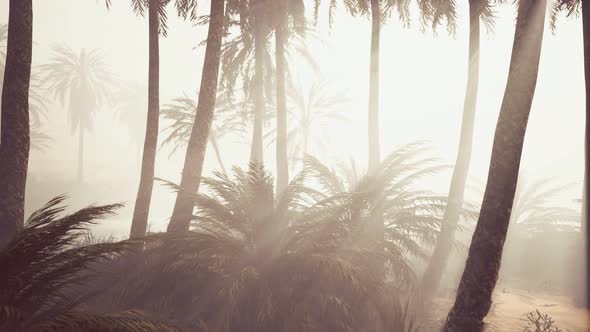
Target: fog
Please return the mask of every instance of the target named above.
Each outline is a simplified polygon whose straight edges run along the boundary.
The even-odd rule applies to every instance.
[[[115,102],[99,107],[92,118],[93,128],[85,135],[82,182],[77,180],[78,157],[78,136],[71,130],[67,107],[46,91],[47,109],[41,120],[42,131],[52,139],[43,150],[33,149],[30,154],[25,207],[27,216],[58,194],[67,193],[69,210],[75,210],[94,203],[125,203],[125,208],[92,228],[96,234],[127,238],[139,183],[147,109],[148,49],[148,19],[133,13],[128,1],[114,0],[109,11],[100,0],[34,0],[33,73],[51,60],[55,46],[64,45],[75,51],[98,49],[115,82],[135,86],[146,94],[133,101],[137,107],[117,108],[116,104],[126,97],[114,96]],[[531,301],[528,306],[516,307],[515,318],[537,307],[557,303],[555,297],[571,299],[582,288],[583,244],[579,234],[584,164],[584,125],[585,117],[584,58],[581,18],[560,16],[555,31],[550,28],[549,12],[546,19],[538,78],[524,143],[519,180],[520,190],[546,180],[548,187],[567,186],[542,198],[542,207],[563,209],[569,216],[554,225],[570,228],[557,237],[537,238],[531,230],[520,231],[511,226],[506,244],[497,292],[504,290],[502,301],[510,303],[514,294],[531,294],[541,289],[549,295]],[[450,165],[446,169],[421,179],[415,186],[426,191],[447,196],[457,153],[467,78],[469,18],[467,1],[457,1],[457,30],[450,36],[444,24],[435,30],[422,24],[413,9],[409,28],[394,15],[381,27],[380,120],[381,157],[386,156],[404,144],[420,141],[428,148],[427,156],[435,158],[436,165]],[[327,81],[329,91],[347,96],[335,109],[340,117],[314,123],[315,137],[310,138],[308,152],[331,167],[353,160],[360,169],[367,170],[367,121],[371,20],[364,17],[351,17],[341,4],[336,10],[333,27],[328,26],[327,3],[323,3],[315,33],[305,46],[316,64],[316,70],[301,56],[292,59],[293,78],[305,93],[320,79]],[[472,155],[465,200],[479,208],[486,186],[494,134],[506,86],[515,30],[516,9],[513,4],[496,5],[496,19],[492,30],[482,25],[480,52],[481,62]],[[197,98],[204,58],[207,24],[198,25],[178,17],[174,8],[169,5],[167,36],[160,38],[160,106],[164,107],[178,97]],[[156,179],[148,219],[150,232],[166,231],[177,193]],[[247,167],[250,155],[251,123],[246,123],[247,132],[241,135],[231,132],[219,141],[220,155],[226,167]],[[461,245],[453,253],[442,287],[444,294],[452,297],[460,279],[476,220],[470,220],[458,235]],[[155,177],[180,184],[186,150],[159,145],[156,158]],[[265,137],[264,162],[269,172],[276,172],[275,141]],[[220,167],[210,144],[206,152],[203,175],[209,176]],[[0,22],[8,22],[8,0],[0,0]],[[160,118],[159,143],[163,141],[170,121]],[[556,316],[578,322],[584,320],[577,311]],[[209,14],[209,2],[202,1],[197,9],[200,15]],[[302,167],[295,161],[291,168],[291,179]],[[416,271],[424,271],[425,262],[416,259]],[[275,128],[274,120],[266,123],[265,134]],[[306,10],[309,17],[313,15],[313,5],[308,4]],[[499,306],[497,316],[511,310]],[[583,326],[571,324],[572,331]],[[239,33],[234,30],[227,40]]]

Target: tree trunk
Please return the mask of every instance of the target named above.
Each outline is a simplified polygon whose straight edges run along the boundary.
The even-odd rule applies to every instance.
[[[251,163],[263,163],[263,120],[265,113],[264,86],[264,67],[265,37],[262,19],[262,9],[256,7],[254,17],[254,33],[255,47],[254,45],[255,61],[254,94],[254,104],[255,112],[254,116],[253,133],[250,160]]]
[[[24,225],[24,207],[26,180],[30,145],[29,120],[29,90],[32,55],[32,33],[33,17],[32,0],[10,0],[7,46],[2,96],[0,142],[0,247],[12,238],[17,231]]]
[[[457,293],[455,303],[448,316],[443,331],[482,331],[484,326],[483,320],[490,308],[492,293],[496,284],[500,267],[503,247],[505,241],[515,194],[524,139],[537,80],[546,11],[546,0],[521,0],[519,3],[512,54],[506,89],[495,133],[487,184],[477,225],[472,240],[464,272]]]
[[[219,166],[223,174],[227,176],[228,175],[227,170],[224,164],[219,147],[218,139],[216,137],[212,136],[211,138],[210,136],[210,142],[213,149]]]
[[[586,307],[590,307],[590,227],[589,214],[588,193],[590,193],[588,177],[590,174],[590,101],[587,99],[590,98],[590,3],[587,1],[582,1],[583,38],[584,40],[584,63],[586,103],[585,138],[585,146],[584,150],[585,160],[584,187],[582,215],[582,231],[585,233],[586,239],[585,243],[586,247],[586,282],[585,303]]]
[[[82,125],[81,123],[79,127],[78,148],[78,159],[77,180],[80,185],[81,184],[83,183],[83,174],[84,152],[84,130]]]
[[[148,88],[148,113],[141,169],[141,173],[139,187],[135,205],[130,233],[130,238],[136,238],[145,236],[148,220],[150,204],[152,195],[158,139],[159,115],[159,14],[160,0],[150,0],[148,11],[149,11],[149,59]]]
[[[373,172],[378,166],[380,162],[380,148],[379,117],[379,62],[380,40],[381,16],[379,0],[371,0],[372,26],[370,64],[369,101],[368,110],[368,168],[369,172]]]
[[[277,105],[277,131],[276,150],[277,184],[276,194],[278,198],[288,184],[289,180],[288,156],[287,145],[288,147],[287,126],[287,108],[285,84],[286,82],[286,75],[285,46],[288,37],[287,24],[287,17],[285,10],[284,1],[279,0],[279,22],[275,32],[276,60],[276,83]]]
[[[206,49],[197,107],[197,112],[188,144],[179,190],[170,222],[167,228],[168,232],[188,231],[194,206],[192,197],[198,190],[202,173],[205,153],[214,113],[216,99],[222,39],[224,32],[224,0],[211,0],[211,8]]]
[[[441,232],[437,240],[433,253],[421,282],[421,289],[424,301],[427,302],[432,299],[438,289],[442,275],[446,267],[449,256],[452,250],[455,235],[463,204],[465,187],[470,165],[478,88],[480,56],[479,58],[481,0],[470,0],[470,17],[469,54],[467,83],[462,124],[457,157],[452,176],[449,192],[449,196],[441,228]]]

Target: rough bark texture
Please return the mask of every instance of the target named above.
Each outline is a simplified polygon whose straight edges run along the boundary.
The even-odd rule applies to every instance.
[[[468,72],[467,83],[462,123],[457,157],[451,180],[448,199],[440,235],[437,240],[433,253],[421,282],[421,289],[424,300],[428,302],[433,297],[437,290],[443,273],[446,267],[448,259],[452,249],[464,199],[464,193],[471,160],[474,125],[478,90],[479,72],[480,19],[481,7],[481,0],[470,0],[470,23]]]
[[[27,171],[30,145],[29,126],[29,90],[32,54],[32,33],[33,17],[32,0],[10,0],[7,47],[2,95],[0,141],[0,247],[12,238],[16,231],[24,225],[24,202]]]
[[[590,3],[587,1],[582,1],[583,38],[584,40],[584,63],[586,103],[585,138],[585,145],[584,149],[585,159],[584,187],[582,217],[582,228],[586,238],[585,244],[586,248],[586,299],[585,303],[586,307],[590,307],[590,236],[588,200],[589,186],[588,176],[590,176],[590,101],[587,99],[590,98]]]
[[[288,144],[287,139],[287,112],[286,91],[285,87],[286,75],[285,46],[287,39],[287,17],[285,10],[284,1],[279,0],[278,20],[279,22],[275,31],[276,61],[276,83],[277,105],[277,132],[276,149],[277,183],[277,197],[281,194],[287,186],[289,181],[288,157],[287,148]]]
[[[372,26],[371,43],[370,66],[369,98],[368,113],[368,168],[370,172],[374,171],[378,166],[380,162],[380,144],[379,121],[379,63],[380,41],[381,17],[381,13],[379,4],[379,0],[371,0],[371,12]]]
[[[254,36],[255,44],[254,48],[255,58],[255,75],[253,85],[254,83],[254,104],[255,112],[254,116],[253,133],[250,160],[251,163],[263,163],[263,120],[265,113],[264,86],[264,66],[265,38],[261,10],[263,9],[255,5],[254,24]]]
[[[168,232],[179,232],[188,230],[194,206],[192,197],[198,190],[202,173],[205,153],[214,113],[217,90],[222,38],[224,33],[224,0],[211,0],[211,8],[206,49],[196,115],[187,149],[180,186],[170,222],[167,228]]]
[[[490,308],[492,301],[492,293],[496,284],[501,263],[502,252],[508,228],[516,187],[524,139],[537,79],[543,34],[546,9],[546,0],[520,0],[519,4],[513,48],[506,89],[496,129],[487,183],[479,218],[472,240],[464,272],[461,279],[454,305],[447,318],[443,331],[478,332],[483,330],[484,326],[483,320]]]
[[[159,116],[159,14],[160,0],[150,0],[148,11],[149,11],[149,58],[148,81],[148,101],[147,120],[139,187],[135,205],[130,233],[130,238],[136,238],[145,236],[147,228],[150,205],[152,194],[158,140]]]

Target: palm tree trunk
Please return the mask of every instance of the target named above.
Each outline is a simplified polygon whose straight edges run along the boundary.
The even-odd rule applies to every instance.
[[[219,147],[218,139],[212,135],[210,138],[210,142],[213,149],[219,166],[224,175],[228,176],[227,170],[223,161]]]
[[[79,184],[82,184],[83,180],[83,173],[84,151],[84,130],[82,126],[82,125],[79,126],[78,147],[78,165],[77,176],[77,180]]]
[[[587,1],[582,1],[582,18],[583,24],[584,54],[586,106],[585,135],[585,163],[584,184],[583,197],[582,220],[582,230],[586,237],[585,246],[586,244],[586,282],[585,303],[586,307],[590,307],[590,228],[588,196],[590,192],[588,177],[590,174],[590,94],[590,3]]]
[[[149,54],[148,93],[148,112],[140,179],[139,187],[135,205],[130,233],[130,238],[137,238],[145,236],[148,220],[150,204],[152,195],[158,139],[159,115],[159,20],[160,0],[150,0],[148,9],[149,13]]]
[[[437,290],[451,251],[464,199],[465,187],[470,165],[478,88],[480,59],[479,55],[480,39],[480,26],[481,0],[470,0],[470,17],[469,55],[467,85],[464,103],[464,109],[457,157],[452,176],[449,192],[449,196],[441,229],[433,254],[426,269],[421,282],[421,289],[424,300],[428,302],[433,297]]]
[[[379,63],[380,41],[381,16],[379,0],[371,0],[372,26],[371,44],[370,67],[369,103],[368,114],[368,166],[369,172],[373,172],[378,167],[380,160],[380,148],[379,117]]]
[[[287,109],[285,83],[286,77],[285,44],[287,41],[287,15],[285,14],[284,1],[279,0],[279,23],[275,31],[276,61],[276,75],[277,113],[277,131],[276,152],[277,174],[277,198],[288,185],[289,177],[287,142]]]
[[[250,163],[263,163],[263,120],[265,112],[264,87],[264,59],[265,47],[264,32],[261,12],[262,8],[256,8],[255,11],[256,11],[254,21],[254,35],[255,45],[254,49],[255,55],[255,65],[254,90],[254,104],[255,112],[254,117],[253,134],[250,159]]]
[[[487,184],[477,225],[472,240],[464,272],[457,293],[455,303],[448,316],[443,331],[469,331],[478,332],[484,329],[483,319],[490,310],[492,293],[496,284],[501,263],[502,252],[509,224],[515,194],[522,151],[527,124],[537,81],[546,9],[546,0],[521,0],[519,3],[513,48],[506,89],[495,133]]]
[[[224,32],[224,0],[211,0],[210,18],[207,41],[196,115],[188,145],[179,190],[169,225],[167,231],[171,232],[188,230],[194,206],[192,197],[198,190],[202,173],[205,153],[214,113],[216,99],[222,39]]]
[[[1,115],[0,160],[0,229],[0,247],[12,238],[17,231],[24,225],[24,207],[26,180],[30,145],[29,122],[29,104],[28,100],[31,69],[32,49],[32,33],[33,17],[32,0],[10,0],[7,47],[2,96]]]

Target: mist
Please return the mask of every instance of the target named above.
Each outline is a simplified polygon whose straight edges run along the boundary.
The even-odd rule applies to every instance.
[[[31,148],[25,161],[26,187],[21,195],[24,213],[0,212],[0,217],[27,228],[27,219],[57,195],[66,195],[51,207],[64,206],[58,213],[73,213],[90,205],[123,204],[112,213],[96,214],[105,220],[81,224],[63,232],[76,237],[55,251],[102,243],[137,247],[130,253],[118,248],[116,254],[104,252],[84,265],[97,271],[90,282],[71,288],[91,292],[119,278],[112,291],[102,291],[74,310],[109,315],[136,310],[142,314],[129,319],[158,321],[156,332],[174,328],[190,331],[587,331],[590,327],[586,295],[586,229],[582,211],[584,186],[586,101],[584,33],[582,1],[548,1],[542,14],[530,14],[542,6],[531,0],[499,4],[489,1],[416,1],[357,1],[353,15],[344,1],[276,1],[230,1],[222,1],[226,7],[216,71],[212,38],[212,2],[164,1],[165,25],[159,24],[159,100],[154,98],[150,69],[150,6],[157,1],[138,0],[141,14],[135,13],[129,1],[34,0],[28,108]],[[479,38],[476,53],[470,53],[471,5],[488,8],[477,14]],[[279,67],[275,36],[281,27],[289,31],[285,47],[286,70]],[[470,142],[465,140],[466,91],[474,97]],[[372,43],[374,4],[380,4],[379,49]],[[79,61],[80,75],[65,86],[60,81],[73,61]],[[0,0],[0,23],[8,24],[12,0]],[[6,318],[7,329],[43,331],[37,321],[15,326]],[[2,40],[3,66],[10,63],[10,29]],[[154,110],[160,125],[146,135],[148,109]],[[0,296],[0,308],[13,306],[27,315],[14,298]],[[264,64],[257,63],[256,38],[264,38]],[[297,192],[283,216],[282,194]],[[224,241],[246,242],[245,257]],[[310,283],[303,287],[282,274],[282,269]],[[252,49],[242,58],[231,53],[230,46]],[[325,259],[306,263],[301,257],[327,254]],[[17,86],[7,68],[3,86]],[[15,188],[0,170],[1,188]],[[229,215],[215,216],[212,201],[225,210]],[[78,331],[84,326],[63,324],[59,330]],[[282,27],[280,10],[293,10]],[[137,209],[141,197],[148,199],[143,213]],[[502,123],[516,128],[502,136]],[[2,149],[13,142],[2,133]],[[71,92],[92,85],[90,94]],[[233,309],[216,314],[210,312],[229,305]],[[327,216],[338,207],[350,212]],[[264,34],[256,35],[256,24],[263,24]],[[262,150],[256,151],[256,137],[260,137]],[[467,164],[459,165],[462,148]],[[233,288],[229,301],[221,295]],[[154,140],[152,161],[148,140]],[[467,81],[477,76],[475,89]],[[375,297],[389,291],[392,298]],[[285,88],[282,102],[279,81]]]

